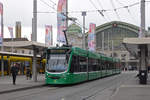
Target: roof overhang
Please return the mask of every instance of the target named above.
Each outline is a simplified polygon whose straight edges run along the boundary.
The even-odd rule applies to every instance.
[[[146,45],[144,44],[148,45],[148,52],[150,49],[150,38],[143,37],[145,38],[125,38],[123,39],[123,43],[125,47],[133,56],[137,57],[138,56],[139,46],[140,45]]]
[[[33,57],[33,54],[26,54],[18,53],[6,52],[0,51],[0,55],[7,56],[11,56],[24,57]],[[37,59],[38,58],[42,57],[40,55],[36,55]]]
[[[38,48],[39,50],[40,51],[46,48],[48,48],[48,46],[43,43],[36,42],[34,41],[16,41],[12,42],[4,42],[3,45],[5,47],[11,47],[18,48],[31,49],[33,50],[33,48]]]

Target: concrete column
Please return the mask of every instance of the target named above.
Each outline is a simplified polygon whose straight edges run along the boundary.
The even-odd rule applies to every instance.
[[[141,45],[141,49],[140,47],[141,51],[141,59],[142,57],[141,62],[141,70],[146,70],[146,46],[148,45]]]
[[[148,52],[146,52],[148,49],[146,44],[141,44],[140,46],[139,44],[140,54],[140,66],[139,70],[140,68],[139,73],[139,80],[140,78],[139,83],[142,84],[147,84],[147,67],[146,60],[147,62],[146,58],[147,60],[146,56]],[[144,37],[145,37],[145,0],[141,0],[141,25],[140,29],[141,27],[140,31],[141,31],[139,35],[139,38]]]
[[[32,38],[33,40],[31,41],[37,41],[37,0],[34,0],[33,3],[33,19],[32,20],[33,24],[32,28],[33,28]]]
[[[37,82],[37,65],[36,67],[37,62],[36,55],[37,55],[37,51],[34,45],[33,50],[33,62],[32,69],[33,81],[36,82]]]
[[[140,61],[139,74],[139,80],[140,78],[139,83],[142,84],[147,84],[147,52],[148,54],[147,49],[148,49],[146,44],[144,45],[145,44],[141,45],[140,45],[139,49],[140,47]]]

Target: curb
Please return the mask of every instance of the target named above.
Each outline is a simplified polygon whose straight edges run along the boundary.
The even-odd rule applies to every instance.
[[[31,86],[20,88],[8,90],[0,91],[0,94],[11,93],[11,92],[22,91],[30,89],[32,89],[42,87],[47,85],[45,84],[40,84],[42,85]]]

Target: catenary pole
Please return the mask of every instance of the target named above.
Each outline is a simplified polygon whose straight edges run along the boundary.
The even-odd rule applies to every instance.
[[[32,41],[37,41],[37,0],[34,0],[33,3],[33,20],[32,18],[33,23],[32,30],[33,30],[32,37]],[[36,65],[37,61],[36,60],[37,50],[36,46],[33,46],[33,65],[32,69],[33,79],[34,82],[37,82],[37,66]]]
[[[86,49],[86,45],[85,32],[85,20],[86,12],[84,11],[82,12],[83,20],[83,34],[82,47],[84,49]]]
[[[140,78],[139,76],[140,81],[139,79],[140,84],[147,84],[147,70],[146,66],[147,66],[146,62],[147,56],[146,58],[148,47],[147,49],[147,44],[141,44],[140,46],[139,44],[140,54],[140,65],[139,72]],[[141,24],[140,29],[139,38],[141,38],[145,37],[145,0],[141,0]]]

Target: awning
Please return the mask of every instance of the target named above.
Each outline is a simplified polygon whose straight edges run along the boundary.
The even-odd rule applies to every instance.
[[[143,38],[125,38],[123,39],[123,43],[125,47],[131,54],[132,55],[136,57],[138,57],[138,53],[139,49],[138,46],[143,44],[147,44],[148,46],[148,52],[150,49],[150,38],[149,37],[145,37]]]
[[[3,45],[5,47],[9,47],[20,48],[29,49],[33,49],[33,47],[35,47],[39,49],[39,51],[40,51],[48,47],[48,46],[43,43],[41,43],[33,41],[16,41],[12,42],[4,42]]]

